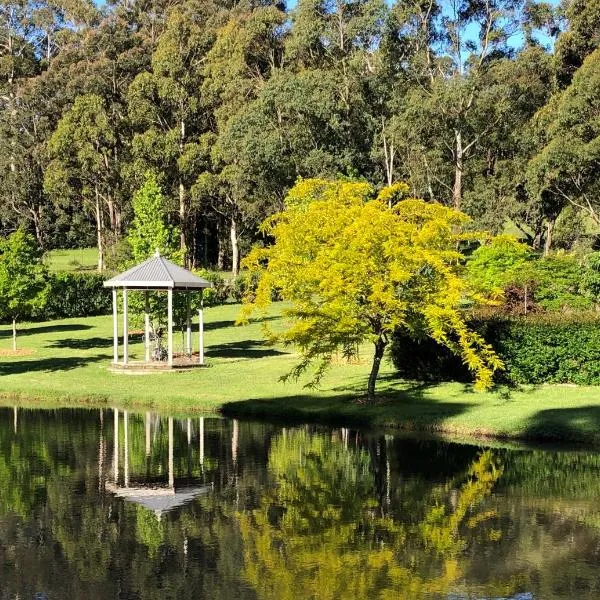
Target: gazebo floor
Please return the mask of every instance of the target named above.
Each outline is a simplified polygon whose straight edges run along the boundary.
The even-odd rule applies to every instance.
[[[152,361],[150,362],[129,360],[127,364],[120,363],[112,363],[109,368],[110,371],[116,373],[127,373],[131,374],[144,373],[169,372],[186,371],[192,369],[205,367],[207,364],[200,364],[198,352],[189,357],[187,354],[178,354],[173,357],[173,363],[170,367],[167,361]]]

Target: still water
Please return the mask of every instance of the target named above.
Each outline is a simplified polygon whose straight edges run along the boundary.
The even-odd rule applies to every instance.
[[[108,410],[33,410],[1,408],[0,413],[0,599],[231,599],[316,600],[443,598],[447,600],[513,598],[521,600],[600,598],[600,455],[590,451],[516,450],[498,449],[342,429],[308,426],[287,428],[213,418],[182,418]]]

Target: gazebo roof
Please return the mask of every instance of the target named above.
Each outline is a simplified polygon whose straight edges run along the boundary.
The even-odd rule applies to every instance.
[[[206,485],[193,487],[185,487],[177,490],[173,487],[157,488],[141,487],[123,488],[107,482],[106,489],[116,495],[150,510],[159,518],[163,515],[189,503],[197,497],[203,494],[209,493],[213,489],[212,485]]]
[[[212,287],[212,283],[198,276],[163,257],[157,252],[153,257],[104,282],[104,287],[114,287],[152,289],[199,289]]]

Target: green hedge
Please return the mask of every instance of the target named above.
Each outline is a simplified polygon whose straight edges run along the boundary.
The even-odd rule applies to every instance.
[[[45,305],[31,317],[37,320],[50,320],[66,318],[83,317],[109,314],[112,309],[112,300],[110,291],[102,286],[106,277],[97,273],[76,273],[62,272],[49,275],[50,288]]]
[[[595,313],[569,315],[550,315],[515,318],[494,317],[486,319],[474,319],[469,322],[470,327],[479,332],[494,348],[505,364],[506,370],[497,374],[497,380],[518,384],[567,383],[583,385],[600,385],[600,318]],[[401,377],[425,381],[470,381],[472,377],[460,359],[444,347],[429,339],[415,340],[402,330],[395,334],[391,348],[393,362]]]

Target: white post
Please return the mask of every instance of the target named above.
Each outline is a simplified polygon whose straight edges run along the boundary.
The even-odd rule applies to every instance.
[[[123,290],[123,364],[126,365],[128,364],[128,292],[126,287]]]
[[[170,287],[168,290],[168,363],[169,367],[173,367],[173,291]]]
[[[173,456],[173,418],[169,416],[168,421],[168,469],[169,487],[172,488],[174,487],[174,479]]]
[[[145,449],[146,457],[149,457],[151,453],[151,416],[149,412],[146,412],[145,419]]]
[[[200,462],[201,466],[203,466],[204,460],[204,417],[200,417],[199,432],[199,442]]]
[[[118,312],[117,291],[114,287],[112,291],[113,305],[113,361],[116,365],[119,359],[118,348]]]
[[[203,311],[203,306],[202,289],[201,292],[201,302],[199,312],[199,364],[204,366],[204,334]]]
[[[145,331],[144,335],[145,345],[145,361],[150,363],[150,326],[149,303],[149,292],[147,289],[145,292]]]
[[[192,436],[191,427],[191,420],[189,417],[187,420],[187,439],[188,447],[191,443]]]
[[[191,332],[192,330],[190,306],[190,296],[189,292],[186,292],[186,319],[187,317],[186,326],[186,350],[188,357],[192,357],[192,336]]]
[[[124,436],[125,440],[124,445],[124,485],[127,489],[129,486],[129,457],[128,455],[129,451],[128,428],[128,411],[124,411]]]
[[[119,412],[116,407],[114,410],[114,428],[113,451],[113,459],[114,481],[116,485],[118,482],[118,468],[119,446]]]
[[[238,453],[239,437],[239,423],[237,419],[233,420],[232,444],[232,457],[234,465],[236,464],[237,460]]]

